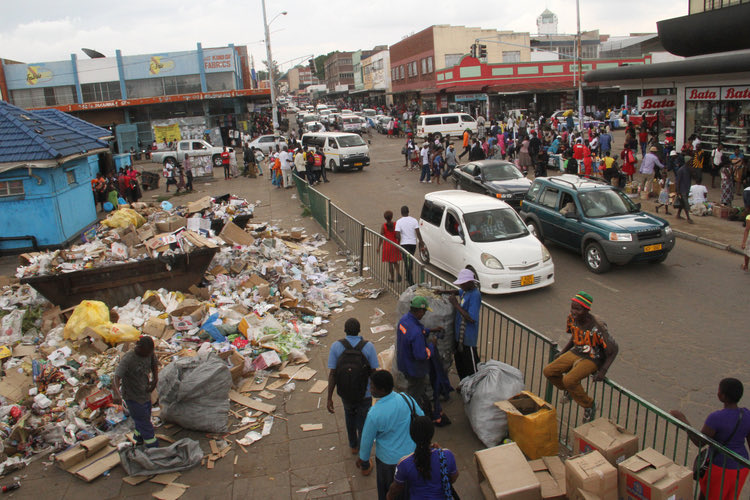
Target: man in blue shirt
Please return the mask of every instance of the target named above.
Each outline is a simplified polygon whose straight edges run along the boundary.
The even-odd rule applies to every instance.
[[[393,376],[385,370],[377,370],[370,375],[372,396],[378,399],[367,415],[362,435],[357,465],[362,470],[371,470],[370,456],[373,442],[377,441],[376,452],[376,475],[379,500],[385,500],[387,493],[394,478],[395,470],[400,459],[414,452],[416,446],[410,435],[410,427],[413,407],[415,415],[424,416],[423,412],[415,400],[406,394],[393,392]]]
[[[609,132],[605,131],[599,136],[599,144],[600,148],[601,156],[608,156],[611,151],[612,136]]]
[[[451,293],[449,300],[456,310],[456,314],[454,322],[454,332],[456,343],[456,350],[454,357],[459,378],[462,379],[475,373],[479,359],[477,348],[479,317],[479,313],[481,305],[481,293],[477,287],[473,272],[468,269],[464,269],[459,272],[457,279],[453,284],[458,285],[461,289],[442,291],[442,293]]]
[[[349,443],[353,455],[358,452],[360,439],[367,414],[372,404],[372,399],[369,388],[369,382],[365,387],[364,397],[349,401],[341,397],[345,414],[345,420]],[[329,371],[327,408],[330,413],[334,413],[333,394],[337,384],[337,377],[336,370],[341,356],[347,348],[342,341],[335,341],[330,348],[328,362]],[[345,339],[353,349],[364,339],[360,336],[360,322],[355,318],[350,318],[346,321],[344,329],[346,335]],[[364,341],[364,345],[360,350],[366,360],[370,371],[378,368],[377,350],[371,342]],[[369,370],[365,377],[369,379]]]
[[[429,309],[427,298],[420,296],[415,296],[410,303],[410,310],[400,320],[397,327],[397,362],[398,368],[405,376],[408,382],[406,393],[413,397],[419,404],[426,414],[431,414],[431,404],[426,393],[428,383],[430,350],[427,346],[427,338],[431,331],[436,332],[443,331],[442,327],[428,329],[423,326],[421,320]]]

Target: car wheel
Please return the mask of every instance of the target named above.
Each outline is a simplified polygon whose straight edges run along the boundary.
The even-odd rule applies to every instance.
[[[426,245],[422,245],[419,249],[419,257],[422,263],[426,265],[430,263],[430,255]]]
[[[222,160],[220,155],[215,155],[212,159],[214,167],[216,168],[220,168],[222,165]]]
[[[338,172],[338,168],[334,160],[331,159],[329,162],[329,167],[332,172]]]
[[[176,164],[176,162],[174,158],[166,158],[164,161],[164,166],[170,165],[168,166],[174,167]]]
[[[541,231],[537,223],[533,221],[529,221],[527,224],[527,227],[530,233],[534,236],[541,242],[543,243],[543,239]]]
[[[610,269],[611,265],[606,256],[600,244],[595,242],[591,242],[586,245],[584,252],[584,261],[588,269],[593,272],[598,274],[606,272]]]

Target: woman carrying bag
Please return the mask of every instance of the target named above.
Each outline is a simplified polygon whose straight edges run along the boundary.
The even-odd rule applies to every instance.
[[[410,427],[410,435],[416,446],[415,452],[403,458],[396,467],[395,477],[386,497],[389,500],[408,499],[421,500],[460,500],[452,486],[459,476],[454,455],[450,450],[441,448],[436,444],[431,443],[434,432],[434,426],[429,416],[417,416],[412,419]]]
[[[750,410],[738,407],[738,403],[742,397],[744,388],[739,380],[727,377],[720,382],[717,395],[724,408],[709,414],[700,432],[748,460],[748,452],[745,444],[750,445]],[[699,453],[694,466],[694,479],[700,479],[701,499],[716,500],[728,500],[739,499],[742,488],[747,478],[749,469],[730,457],[709,446]],[[678,410],[671,410],[669,414],[690,426],[690,424],[684,414]],[[691,433],[689,436],[692,442],[698,446],[704,445],[701,438]]]

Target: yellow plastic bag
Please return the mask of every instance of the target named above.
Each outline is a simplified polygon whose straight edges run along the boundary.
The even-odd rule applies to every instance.
[[[509,400],[494,403],[498,408],[507,414],[509,437],[516,442],[526,456],[531,460],[547,456],[557,455],[559,449],[557,429],[557,421],[556,410],[544,400],[527,391],[523,391]]]
[[[85,329],[90,328],[102,337],[107,343],[112,344],[133,341],[137,341],[140,336],[140,332],[132,326],[125,324],[110,322],[109,308],[103,302],[97,301],[83,300],[75,309],[64,329],[64,339],[76,340],[82,337]]]
[[[121,208],[114,212],[100,223],[111,228],[123,228],[132,225],[136,228],[141,227],[146,221],[144,217],[132,209],[128,208]]]
[[[95,330],[97,327],[110,324],[109,308],[103,302],[99,301],[83,300],[75,309],[64,329],[64,339],[75,340],[80,338],[84,330],[89,327]]]

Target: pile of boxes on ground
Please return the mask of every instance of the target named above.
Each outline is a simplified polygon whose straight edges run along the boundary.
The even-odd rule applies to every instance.
[[[224,240],[235,242],[234,238],[242,238],[241,244],[249,240],[241,234],[241,230],[254,213],[254,205],[243,199],[228,195],[216,198],[206,197],[175,208],[168,201],[157,204],[139,202],[123,206],[82,234],[83,242],[65,249],[43,252],[32,252],[23,254],[15,277],[22,278],[71,272],[143,260],[161,255],[189,253],[196,248],[215,248],[216,244],[210,238],[221,233]]]
[[[184,359],[220,359],[231,381],[224,394],[226,421],[203,462],[209,469],[235,445],[242,449],[271,433],[275,408],[272,398],[295,390],[294,381],[310,380],[317,372],[307,366],[306,350],[328,332],[324,329],[330,317],[351,310],[358,297],[378,296],[370,289],[361,289],[367,282],[353,273],[357,263],[345,257],[336,258],[320,247],[327,241],[318,235],[308,236],[301,230],[286,231],[269,224],[255,224],[246,231],[231,223],[232,230],[219,238],[208,232],[201,238],[218,249],[200,287],[193,285],[188,293],[153,289],[117,308],[89,299],[66,311],[52,305],[27,285],[20,285],[17,278],[5,278],[0,289],[0,315],[4,324],[0,342],[0,360],[4,374],[0,382],[0,474],[5,474],[49,453],[57,453],[59,466],[89,482],[117,464],[115,444],[132,438],[132,423],[121,408],[112,405],[111,379],[121,357],[142,333],[153,336],[156,347],[155,353],[162,368]],[[153,413],[159,439],[170,441],[164,430],[177,425],[156,407]],[[327,383],[321,379],[310,392],[322,393]],[[193,427],[181,422],[182,427],[202,430],[200,419],[194,419]],[[187,232],[182,226],[171,233]],[[104,446],[101,436],[108,436]]]
[[[573,455],[563,461],[558,455],[557,418],[555,409],[543,400],[525,391],[510,400],[499,402],[495,405],[507,414],[509,431],[512,442],[476,452],[475,457],[481,490],[485,499],[508,500],[641,500],[687,500],[693,498],[693,484],[692,471],[675,463],[652,448],[639,449],[640,438],[603,417],[573,429]]]

